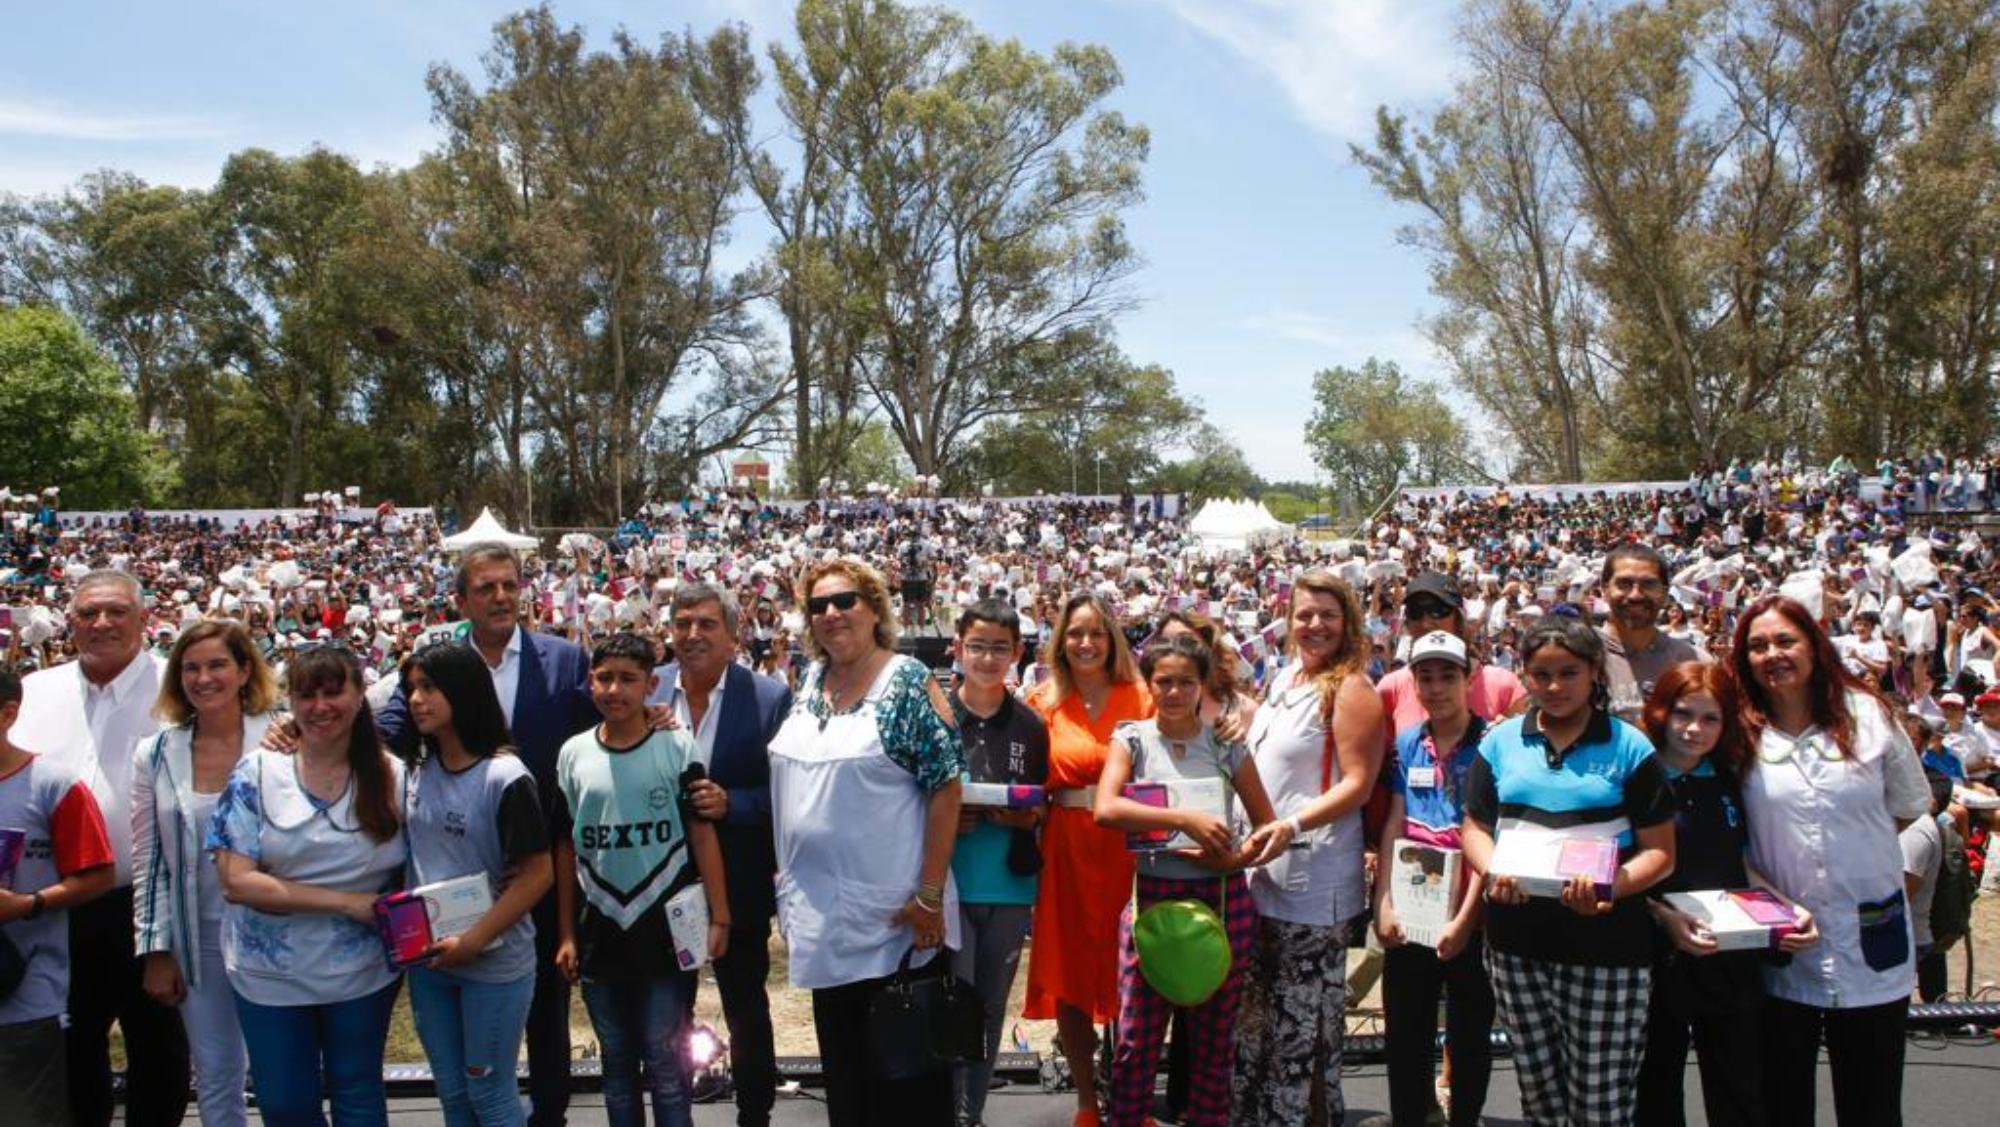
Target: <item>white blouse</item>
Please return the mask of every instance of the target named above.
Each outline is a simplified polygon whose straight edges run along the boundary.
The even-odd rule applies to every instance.
[[[1908,996],[1914,985],[1914,952],[1896,824],[1929,814],[1930,796],[1915,751],[1900,727],[1874,697],[1850,692],[1847,703],[1855,724],[1852,757],[1842,759],[1831,734],[1816,727],[1794,738],[1767,727],[1758,743],[1757,760],[1742,783],[1750,838],[1750,864],[1784,894],[1812,912],[1822,937],[1818,944],[1765,973],[1770,996],[1820,1008],[1856,1008],[1884,1004]]]
[[[1364,910],[1362,814],[1358,808],[1308,833],[1282,855],[1251,874],[1250,886],[1259,914],[1299,925],[1341,926]],[[1291,816],[1341,780],[1338,753],[1328,763],[1326,731],[1321,719],[1318,687],[1294,665],[1274,680],[1252,723],[1247,743],[1278,818]]]

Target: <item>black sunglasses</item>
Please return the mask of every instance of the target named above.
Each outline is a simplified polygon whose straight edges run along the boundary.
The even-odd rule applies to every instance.
[[[831,608],[846,612],[852,610],[859,604],[861,597],[858,591],[843,591],[831,595],[808,597],[806,604],[809,614],[815,617],[823,615]]]

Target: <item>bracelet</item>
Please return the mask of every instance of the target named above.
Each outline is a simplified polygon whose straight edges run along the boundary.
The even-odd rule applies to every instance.
[[[1300,814],[1295,813],[1284,820],[1291,827],[1294,838],[1301,837],[1306,832],[1302,825]]]
[[[31,894],[31,905],[25,918],[32,920],[40,918],[43,914],[45,909],[45,900],[42,892],[37,891]]]
[[[920,893],[912,899],[920,911],[932,915],[941,915],[943,906],[941,899],[928,899]]]

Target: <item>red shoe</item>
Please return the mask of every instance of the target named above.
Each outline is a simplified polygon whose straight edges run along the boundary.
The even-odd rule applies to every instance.
[[[1075,1114],[1072,1123],[1072,1127],[1101,1127],[1100,1116],[1095,1108],[1080,1108]]]

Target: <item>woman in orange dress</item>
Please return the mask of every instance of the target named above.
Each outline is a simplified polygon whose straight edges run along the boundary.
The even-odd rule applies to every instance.
[[[1109,740],[1118,723],[1152,717],[1155,709],[1111,608],[1098,596],[1080,592],[1065,600],[1053,626],[1044,660],[1052,675],[1028,699],[1048,726],[1050,810],[1041,843],[1045,861],[1034,916],[1025,1017],[1055,1020],[1078,1096],[1074,1127],[1097,1127],[1095,1027],[1116,1017],[1120,917],[1133,888],[1134,862],[1121,832],[1098,827],[1093,820],[1092,796],[1106,758]]]

